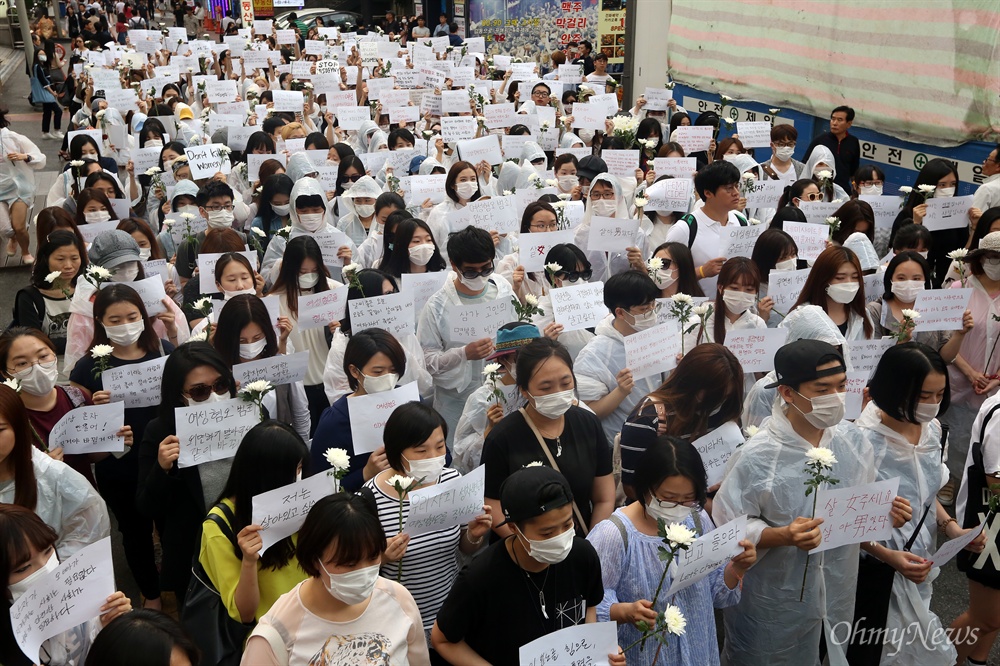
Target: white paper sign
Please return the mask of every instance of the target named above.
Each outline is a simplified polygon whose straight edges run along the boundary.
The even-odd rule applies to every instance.
[[[707,474],[709,487],[721,482],[727,462],[737,447],[745,441],[739,426],[734,422],[730,421],[692,442],[692,444],[700,454]]]
[[[391,413],[399,406],[406,403],[420,400],[417,382],[411,382],[397,388],[379,393],[348,398],[348,407],[351,417],[351,430],[355,455],[373,452],[383,445],[382,432]]]
[[[445,189],[445,184],[447,176],[444,174],[437,174],[433,175],[415,175],[409,180],[410,188],[408,193],[411,203],[420,204],[428,199],[433,203],[441,203],[446,196]]]
[[[664,158],[656,157],[653,161],[653,169],[657,176],[669,175],[675,178],[683,178],[690,179],[697,170],[697,159],[684,157],[678,158]]]
[[[729,258],[736,257],[750,257],[758,238],[768,227],[764,224],[741,226],[737,224],[729,224],[720,228],[721,256]]]
[[[189,467],[215,460],[230,458],[234,456],[246,433],[260,421],[260,415],[257,405],[237,397],[209,404],[175,408],[176,435],[180,443],[180,452],[177,464],[179,468]]]
[[[494,134],[489,135],[476,139],[467,140],[458,142],[457,147],[460,158],[475,165],[484,160],[489,164],[494,165],[503,163],[503,157],[498,136]]]
[[[870,376],[870,372],[853,370],[846,373],[845,419],[853,421],[859,417],[862,411],[863,403],[863,391],[867,384]]]
[[[197,261],[199,277],[199,289],[202,294],[218,293],[215,277],[215,267],[219,260],[223,255],[229,253],[202,253],[198,255]],[[255,250],[244,251],[237,253],[242,255],[249,261],[250,265],[256,269],[257,263],[257,254]]]
[[[928,555],[926,559],[932,562],[934,566],[941,567],[954,557],[969,544],[976,539],[983,530],[986,524],[984,520],[978,527],[974,528],[969,532],[959,537],[946,541],[934,554]]]
[[[784,345],[788,334],[788,329],[784,328],[762,329],[731,329],[726,332],[725,345],[737,358],[745,372],[767,372],[774,369],[774,355],[778,349]]]
[[[341,320],[346,316],[348,286],[344,285],[335,289],[323,291],[313,294],[300,294],[298,305],[299,309],[298,326],[304,330],[327,326],[332,322]]]
[[[648,202],[644,210],[652,212],[656,211],[665,213],[670,212],[677,212],[686,213],[690,207],[694,190],[693,179],[689,177],[678,177],[661,180],[648,187],[645,193]]]
[[[623,252],[629,247],[636,245],[635,236],[638,231],[640,222],[638,219],[626,219],[596,216],[591,217],[587,250],[592,251],[617,252]]]
[[[483,110],[483,114],[486,119],[486,126],[490,129],[497,129],[510,127],[517,122],[513,103],[501,103],[499,104],[487,104]]]
[[[635,170],[639,168],[639,150],[603,150],[601,155],[608,167],[608,172],[613,175],[625,178],[635,178]]]
[[[689,155],[694,152],[707,151],[713,138],[714,128],[710,125],[706,126],[680,126],[676,128],[675,134],[676,142],[680,144],[685,151],[685,155]],[[576,106],[574,106],[574,114],[576,110]]]
[[[284,153],[272,154],[258,154],[248,153],[246,157],[248,173],[248,180],[252,183],[258,180],[260,168],[262,163],[270,159],[277,160],[284,167],[287,162],[287,157]]]
[[[352,331],[360,331],[371,328],[381,328],[388,331],[398,338],[407,333],[415,333],[415,312],[413,299],[406,293],[399,293],[352,300],[349,303]]]
[[[686,550],[680,552],[677,559],[677,567],[673,574],[672,583],[666,593],[668,597],[698,582],[743,551],[740,541],[746,539],[747,515],[742,515],[700,537]]]
[[[107,452],[115,452],[120,453],[125,450],[124,438],[116,434],[124,425],[124,402],[113,402],[108,404],[93,406],[83,406],[70,410],[54,425],[49,435],[49,442],[56,446],[61,447],[66,454],[83,454]]]
[[[972,288],[921,290],[912,308],[921,314],[916,321],[915,333],[933,331],[950,331],[961,330],[964,313],[968,307],[973,292]]]
[[[322,472],[305,479],[252,497],[252,522],[262,528],[259,533],[262,542],[261,555],[270,547],[285,538],[298,532],[311,508],[318,501],[334,492],[334,478]]]
[[[151,148],[135,148],[132,152],[132,157],[134,165],[134,171],[136,175],[141,175],[145,174],[147,170],[153,167],[158,167],[159,157],[162,147],[153,147]]]
[[[303,111],[304,105],[304,96],[302,91],[293,91],[273,90],[274,111],[287,111],[295,113],[299,113]]]
[[[899,212],[899,197],[886,195],[882,196],[868,195],[861,194],[858,199],[866,202],[872,207],[875,217],[875,226],[876,230],[891,230],[894,221]]]
[[[236,80],[213,80],[211,79],[206,82],[206,92],[210,103],[222,103],[235,101],[238,94]]]
[[[846,352],[853,370],[870,374],[874,371],[883,355],[887,350],[896,344],[895,338],[890,337],[886,338],[849,340],[846,341],[847,348]]]
[[[519,665],[524,666],[534,666],[584,664],[595,666],[608,666],[608,656],[619,652],[616,622],[602,622],[571,626],[545,635],[519,648]]]
[[[249,383],[260,380],[266,380],[275,386],[302,381],[305,377],[309,359],[309,351],[303,351],[288,355],[281,355],[237,364],[233,366],[233,375],[237,382],[244,386]]]
[[[669,107],[669,102],[673,97],[673,90],[661,87],[660,88],[646,87],[643,95],[647,102],[644,108],[648,111],[653,110],[659,111],[661,110],[666,111]]]
[[[475,118],[471,116],[460,116],[454,117],[446,116],[441,118],[442,137],[445,142],[455,142],[474,139],[477,128],[477,122]]]
[[[501,196],[488,199],[481,199],[469,203],[464,210],[468,211],[470,225],[489,231],[495,231],[501,234],[517,233],[520,228],[520,216],[515,198],[510,196]]]
[[[564,325],[564,331],[581,330],[594,327],[610,314],[603,300],[603,282],[595,282],[567,286],[551,290],[554,322]]]
[[[756,179],[752,183],[747,189],[746,196],[748,208],[776,208],[786,185],[786,181],[780,180],[766,179],[762,180]]]
[[[967,228],[970,224],[968,213],[973,201],[973,195],[942,198],[932,198],[926,201],[927,208],[922,225],[930,231],[936,231],[956,228],[960,229]]]
[[[589,103],[576,103],[573,107],[573,116],[574,120],[572,125],[574,129],[588,129],[598,131],[605,131],[605,121],[607,117],[606,108],[602,105],[594,104]]]
[[[800,210],[804,213],[809,223],[818,224],[823,224],[826,229],[825,220],[829,217],[833,217],[842,205],[842,203],[819,201],[801,201],[799,206]]]
[[[516,319],[515,313],[509,297],[504,297],[496,300],[477,304],[465,305],[447,305],[447,312],[448,331],[446,336],[451,343],[466,343],[488,338],[494,339],[497,330],[503,325]]]
[[[819,527],[822,537],[821,545],[808,552],[812,554],[846,545],[870,541],[883,541],[889,538],[893,528],[890,514],[893,501],[897,494],[900,478],[896,478],[848,488],[825,488],[818,491],[815,517],[825,520]],[[836,466],[831,472],[836,478]]]
[[[218,173],[229,174],[231,170],[230,158],[223,150],[225,144],[208,144],[185,148],[185,153],[188,159],[193,179],[211,178]]]
[[[420,117],[420,109],[416,106],[401,106],[397,107],[389,107],[390,124],[398,124],[415,123],[419,121]]]
[[[782,271],[772,270],[769,275],[768,286],[768,295],[774,302],[774,308],[786,316],[796,302],[811,270],[807,268],[793,271]]]
[[[539,272],[544,271],[545,257],[554,245],[574,243],[574,231],[569,229],[559,231],[545,232],[534,232],[520,235],[518,240],[519,244],[519,263],[528,272]]]
[[[483,514],[485,481],[485,465],[481,465],[467,475],[409,493],[409,514],[402,532],[412,537],[466,524]]]
[[[106,537],[79,550],[51,573],[37,580],[10,608],[10,622],[18,646],[33,663],[42,663],[39,652],[45,640],[79,626],[99,616],[107,598],[115,593],[115,580],[110,537]]]
[[[371,112],[368,106],[355,107],[338,107],[336,111],[336,115],[341,128],[348,130],[357,131],[365,121],[371,121]]]
[[[101,377],[103,386],[110,394],[110,400],[114,402],[123,401],[126,409],[155,406],[160,404],[161,384],[164,365],[167,357],[162,356],[145,362],[110,368],[103,372]]]
[[[768,148],[770,145],[771,123],[767,121],[755,121],[751,122],[737,122],[737,130],[739,135],[739,139],[745,148]]]
[[[634,333],[624,338],[624,344],[626,356],[626,367],[632,371],[633,378],[636,380],[664,373],[676,367],[677,357],[681,350],[681,335],[676,322],[668,322]]]
[[[163,282],[158,274],[146,278],[128,283],[137,293],[144,305],[148,316],[151,317],[166,311],[166,307],[162,301],[167,299]],[[104,288],[112,284],[118,284],[109,282],[103,285]]]
[[[829,227],[825,224],[802,223],[787,221],[783,224],[783,230],[790,235],[795,242],[798,249],[798,258],[813,261],[826,249],[826,245],[829,235]]]
[[[414,303],[414,311],[420,312],[430,297],[442,288],[450,273],[448,270],[416,274],[412,273],[403,273],[402,278],[402,284],[401,293],[407,293]]]

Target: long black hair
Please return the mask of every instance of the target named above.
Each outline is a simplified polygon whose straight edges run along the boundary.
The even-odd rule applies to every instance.
[[[393,240],[393,250],[388,256],[384,256],[378,269],[396,276],[411,272],[410,268],[409,245],[417,230],[421,229],[430,234],[431,240],[435,247],[435,251],[426,265],[427,272],[435,272],[444,270],[448,267],[441,254],[430,228],[425,221],[416,218],[408,218],[398,224],[395,230]]]
[[[168,356],[164,366],[161,393],[161,400],[158,410],[158,417],[169,432],[174,433],[176,429],[175,422],[175,408],[188,406],[183,394],[184,385],[189,373],[196,368],[206,366],[216,370],[230,385],[230,397],[235,397],[236,392],[235,381],[230,369],[219,354],[209,343],[202,341],[193,341],[179,346]]]
[[[311,259],[316,263],[319,279],[313,289],[314,293],[325,291],[329,289],[327,280],[330,276],[325,265],[321,249],[315,239],[309,235],[303,235],[290,240],[286,246],[279,272],[270,293],[284,292],[286,296],[286,302],[289,310],[294,316],[298,317],[298,298],[301,290],[298,281],[299,270],[306,259]]]

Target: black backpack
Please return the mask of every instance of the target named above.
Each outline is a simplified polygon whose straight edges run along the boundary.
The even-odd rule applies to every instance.
[[[684,216],[680,219],[688,225],[689,235],[687,246],[690,250],[693,245],[697,236],[698,230],[698,223],[697,219],[694,215],[689,213]],[[749,224],[748,220],[742,215],[738,213],[736,215],[740,226],[748,226]]]

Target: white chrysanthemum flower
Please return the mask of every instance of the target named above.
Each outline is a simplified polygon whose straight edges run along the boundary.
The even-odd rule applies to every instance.
[[[342,268],[342,275],[346,275],[351,274],[358,272],[361,268],[359,264],[355,263],[352,263],[347,265]]]
[[[525,465],[524,464],[524,468],[539,467],[540,467],[544,466],[543,462],[537,460],[532,462]]]
[[[920,318],[921,314],[917,311],[912,309],[904,309],[901,311],[902,317],[913,320]]]
[[[414,479],[404,475],[397,474],[390,477],[387,481],[389,485],[397,489],[407,489],[414,483]]]
[[[824,180],[832,178],[832,172],[828,170],[821,170],[816,175],[817,177]]]
[[[207,307],[211,306],[211,297],[204,297],[194,302],[193,307],[197,310],[202,310]]]
[[[710,307],[711,307],[709,303],[705,302],[697,305],[692,308],[692,314],[699,317],[705,316],[709,313]]]
[[[958,248],[947,254],[947,258],[954,260],[960,260],[965,258],[968,254],[969,250],[965,248]]]
[[[196,216],[194,214],[188,213],[181,213],[181,216],[184,220],[189,221],[193,220]]]
[[[663,265],[662,259],[658,257],[654,257],[649,259],[647,263],[648,269],[651,271],[656,271],[662,269]]]
[[[46,275],[45,281],[51,284],[61,277],[62,274],[61,271],[53,271]]]
[[[760,430],[759,426],[752,425],[748,425],[745,429],[746,436],[751,438],[757,435]]]
[[[693,304],[693,298],[689,295],[682,293],[678,293],[671,296],[672,300],[676,303]]]
[[[669,633],[676,635],[680,635],[685,634],[686,620],[680,609],[676,606],[672,605],[668,605],[664,611],[664,622]]]
[[[485,375],[489,375],[497,372],[501,369],[501,365],[498,363],[491,363],[484,366],[483,373]]]
[[[511,196],[513,195],[513,191],[511,190],[503,190],[503,196]]]
[[[82,160],[73,160],[70,162],[70,166],[76,168],[83,166],[86,163]]]
[[[242,387],[241,392],[264,393],[272,389],[271,383],[267,380],[259,380],[248,383]]]
[[[909,186],[902,186],[898,188],[901,193],[907,194],[911,193],[913,190],[913,188]]]
[[[106,357],[110,355],[113,351],[113,347],[110,345],[95,345],[91,350],[92,357],[96,359]]]
[[[554,179],[546,179],[545,184],[549,187],[555,187],[558,185],[558,181]]]
[[[754,226],[762,224],[762,221],[756,218],[755,218],[750,217],[748,221],[751,226]]]
[[[562,265],[556,262],[552,262],[545,265],[546,270],[552,273],[557,273],[562,271]]]
[[[817,463],[820,467],[828,469],[838,462],[834,454],[829,448],[823,447],[814,447],[806,452],[806,456],[809,463]]]
[[[756,180],[756,176],[752,173],[744,173],[742,176],[743,180],[748,182]]]
[[[102,266],[98,265],[91,265],[87,270],[87,274],[93,277],[101,279],[109,279],[112,277],[112,273],[107,269]]]
[[[840,221],[838,217],[834,216],[830,216],[832,217],[827,217],[825,220],[826,224],[833,226],[835,225],[839,225]]]
[[[526,303],[531,306],[537,306],[538,300],[536,296],[532,294],[526,294],[525,299]]]
[[[688,546],[695,541],[697,535],[694,531],[682,524],[678,523],[673,523],[665,527],[665,538],[673,548],[680,546]]]
[[[634,203],[637,208],[644,208],[648,203],[648,198],[640,196],[634,198]]]
[[[918,189],[920,192],[925,194],[933,192],[936,190],[936,186],[927,184],[921,184],[923,185],[918,185]]]
[[[347,470],[349,466],[350,458],[346,450],[341,448],[330,448],[325,451],[324,455],[328,463],[330,464],[334,471],[343,471]]]
[[[193,334],[189,337],[188,342],[207,341],[207,331],[203,330],[201,332]]]
[[[16,378],[10,378],[3,381],[3,385],[4,385],[12,389],[16,392],[20,392],[21,388],[20,380]]]
[[[159,167],[153,166],[146,170],[145,174],[148,176],[155,176],[163,171]]]
[[[262,238],[266,238],[266,234],[262,229],[255,227],[251,227],[251,232],[258,236]]]

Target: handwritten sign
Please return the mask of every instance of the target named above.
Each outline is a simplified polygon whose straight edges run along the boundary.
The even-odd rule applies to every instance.
[[[276,386],[302,381],[305,377],[309,359],[309,351],[303,351],[288,355],[277,355],[269,358],[259,359],[233,365],[233,374],[236,381],[243,385],[260,380],[265,380]]]
[[[336,113],[337,118],[341,127],[346,130],[358,131],[363,123],[371,120],[371,111],[366,105],[362,107],[338,107]]]
[[[977,538],[986,525],[985,521],[975,528],[963,535],[945,542],[934,554],[928,555],[927,559],[932,562],[934,566],[941,567],[949,561],[968,545]]]
[[[775,309],[787,315],[797,300],[811,270],[807,268],[793,271],[782,271],[772,270],[769,275],[768,286],[768,294],[774,302]]]
[[[609,313],[603,299],[603,282],[594,282],[567,286],[551,290],[554,322],[564,325],[564,331],[580,330],[596,327]]]
[[[335,489],[334,478],[322,472],[313,476],[252,497],[252,522],[261,526],[260,535],[262,543],[261,554],[273,545],[299,531],[309,511],[317,501],[333,493]]]
[[[588,239],[588,251],[621,252],[636,244],[635,237],[638,231],[640,223],[639,219],[602,217],[597,215],[591,217]]]
[[[118,220],[110,220],[105,222],[84,224],[77,226],[86,243],[92,243],[97,236],[107,231],[117,230]]]
[[[475,138],[477,127],[477,122],[475,118],[470,116],[445,116],[441,118],[442,137],[445,142],[455,142],[474,139]]]
[[[739,138],[745,148],[766,148],[770,146],[771,140],[771,123],[767,121],[756,121],[752,122],[738,122],[737,127]]]
[[[847,488],[825,488],[818,491],[815,517],[825,520],[820,527],[822,538],[820,545],[809,552],[813,554],[837,547],[874,540],[881,541],[888,539],[892,532],[891,507],[899,487],[899,477],[891,479]]]
[[[608,655],[619,653],[616,621],[575,625],[545,635],[519,648],[519,665],[524,666],[547,666],[581,664],[597,666],[608,666]]]
[[[476,139],[461,141],[457,144],[457,149],[461,159],[469,162],[475,165],[482,161],[486,161],[488,164],[495,165],[503,163],[503,157],[498,136],[494,134],[489,135]]]
[[[465,525],[483,513],[485,481],[485,464],[463,476],[409,493],[409,514],[402,532],[412,537],[450,528],[457,525]]]
[[[768,179],[762,180],[756,179],[748,186],[746,194],[747,204],[747,208],[775,208],[783,193],[786,182],[782,180],[774,180]]]
[[[763,224],[759,224],[744,226],[730,224],[720,228],[720,236],[722,256],[729,258],[736,257],[750,257],[758,238],[768,227]]]
[[[737,447],[745,441],[739,426],[734,422],[729,422],[695,440],[691,443],[700,453],[708,478],[709,487],[721,482],[727,462]]]
[[[972,206],[973,195],[957,197],[933,198],[926,201],[927,207],[922,225],[930,231],[935,231],[958,228],[963,229],[969,226],[968,212]]]
[[[486,120],[486,126],[490,129],[499,129],[509,127],[517,123],[515,111],[513,103],[503,103],[499,104],[488,104],[483,109],[484,116]]]
[[[798,249],[798,258],[813,261],[825,250],[829,234],[829,227],[825,224],[802,223],[786,221],[783,226],[783,230],[790,235],[795,242]]]
[[[33,663],[42,663],[39,652],[42,645],[46,640],[87,622],[99,616],[107,598],[115,592],[115,580],[110,536],[81,549],[60,565],[56,570],[36,581],[10,608],[10,622],[18,646]]]
[[[216,285],[215,274],[215,267],[219,260],[223,255],[229,253],[203,253],[198,255],[199,289],[202,294],[218,293],[219,289]],[[242,255],[249,261],[251,266],[256,268],[257,264],[257,251],[249,250],[237,253]]]
[[[236,81],[227,79],[219,80],[209,79],[206,83],[206,91],[210,103],[222,103],[235,101],[238,95]]]
[[[669,175],[674,178],[686,178],[690,179],[697,170],[697,159],[684,157],[678,158],[662,158],[658,157],[653,159],[653,169],[657,176]]]
[[[601,156],[607,165],[609,174],[626,178],[635,178],[635,170],[639,168],[639,150],[603,150]]]
[[[300,294],[299,304],[298,326],[304,330],[327,326],[332,322],[341,320],[346,316],[348,286],[344,285],[335,289],[320,292],[313,294]]]
[[[485,338],[493,338],[501,326],[516,319],[509,297],[501,297],[496,300],[483,303],[466,305],[447,305],[447,311],[448,331],[447,336],[452,343],[466,343],[475,341]]]
[[[747,372],[768,372],[774,368],[774,355],[779,348],[784,345],[788,334],[788,329],[783,328],[765,329],[734,329],[727,330],[724,344],[739,360],[742,368]]]
[[[218,402],[202,405],[175,408],[176,435],[180,442],[180,453],[176,464],[181,468],[193,466],[215,460],[230,458],[234,456],[247,431],[259,422],[260,415],[256,404],[236,397]]]
[[[277,161],[284,167],[287,162],[287,157],[284,153],[272,154],[255,154],[251,153],[246,155],[247,163],[248,178],[251,182],[259,180],[259,173],[262,163],[268,160],[273,159]]]
[[[514,197],[507,196],[476,200],[468,204],[466,208],[470,216],[469,224],[478,228],[503,234],[517,233],[520,229],[520,216],[518,211],[517,202]]]
[[[382,433],[388,418],[397,407],[408,402],[420,400],[417,382],[411,382],[397,388],[379,393],[348,398],[348,408],[351,418],[351,430],[355,455],[373,452],[383,445]]]
[[[624,338],[626,365],[632,372],[633,378],[636,380],[664,373],[676,367],[676,356],[680,353],[681,337],[679,328],[675,322],[668,322],[634,333]]]
[[[414,302],[408,293],[396,293],[380,296],[351,300],[349,304],[352,331],[360,331],[372,328],[381,328],[388,331],[397,337],[415,331],[415,315]]]
[[[734,557],[743,551],[740,541],[746,538],[747,516],[742,515],[695,540],[688,549],[680,552],[677,559],[677,565],[670,587],[666,593],[668,597],[700,581]]]
[[[689,155],[694,152],[707,151],[713,138],[714,128],[710,125],[706,126],[680,126],[675,129],[675,139],[684,149],[685,155]],[[577,110],[574,105],[574,112]]]
[[[143,303],[149,317],[153,317],[156,315],[166,311],[166,306],[161,302],[167,298],[163,281],[158,274],[147,278],[128,283],[137,293]],[[106,288],[110,285],[115,283],[107,282],[102,287]]]
[[[572,126],[576,129],[586,129],[598,131],[604,131],[607,114],[606,108],[602,105],[591,103],[576,103],[573,107],[573,121]]]
[[[126,409],[155,406],[160,404],[161,384],[163,369],[167,356],[162,356],[146,362],[131,364],[110,368],[102,373],[101,379],[105,390],[109,391],[111,402],[123,402]]]
[[[390,124],[400,124],[415,123],[419,121],[420,117],[420,111],[418,106],[399,106],[389,108]]]
[[[401,293],[406,293],[413,302],[415,312],[420,312],[429,298],[443,287],[449,276],[449,271],[435,271],[420,274],[406,273],[402,274],[402,284]]]
[[[647,102],[645,106],[646,110],[667,110],[669,107],[669,102],[673,97],[673,90],[661,87],[657,88],[651,87],[646,87],[643,95]]]
[[[444,174],[434,174],[432,175],[415,175],[410,180],[410,188],[409,197],[412,202],[419,204],[428,199],[433,203],[441,203],[446,196],[445,189],[445,184],[447,176]]]
[[[809,223],[818,224],[824,224],[825,229],[825,220],[829,217],[834,216],[837,210],[841,207],[842,203],[819,201],[801,201],[799,206],[800,210],[804,213]]]
[[[883,355],[887,350],[896,344],[895,338],[890,337],[875,339],[846,340],[846,352],[853,370],[868,373],[868,377],[874,371]]]
[[[866,202],[872,207],[875,217],[875,226],[876,230],[891,230],[894,221],[899,212],[900,203],[899,197],[886,195],[882,196],[868,195],[861,194],[858,199]]]
[[[561,244],[574,244],[574,232],[570,229],[550,232],[533,232],[519,235],[519,263],[527,272],[540,272],[544,270],[545,258],[553,246]]]
[[[185,153],[188,159],[193,179],[210,178],[218,173],[229,174],[231,170],[231,166],[228,154],[223,151],[224,144],[209,144],[185,148]]]
[[[64,415],[53,427],[49,435],[49,441],[53,446],[62,448],[66,454],[83,454],[107,452],[122,453],[125,449],[124,438],[116,434],[124,425],[124,402],[113,402],[108,404],[93,406],[82,406],[71,410]]]
[[[274,111],[286,111],[296,113],[301,113],[304,107],[304,96],[302,91],[295,91],[273,90]]]
[[[918,295],[913,308],[920,313],[914,332],[941,331],[948,331],[961,330],[964,313],[968,307],[973,292],[972,288],[922,290]]]
[[[692,195],[694,190],[693,179],[689,177],[678,177],[659,181],[647,188],[645,195],[648,201],[644,211],[656,211],[665,213],[677,211],[683,213],[687,211],[691,205]]]

